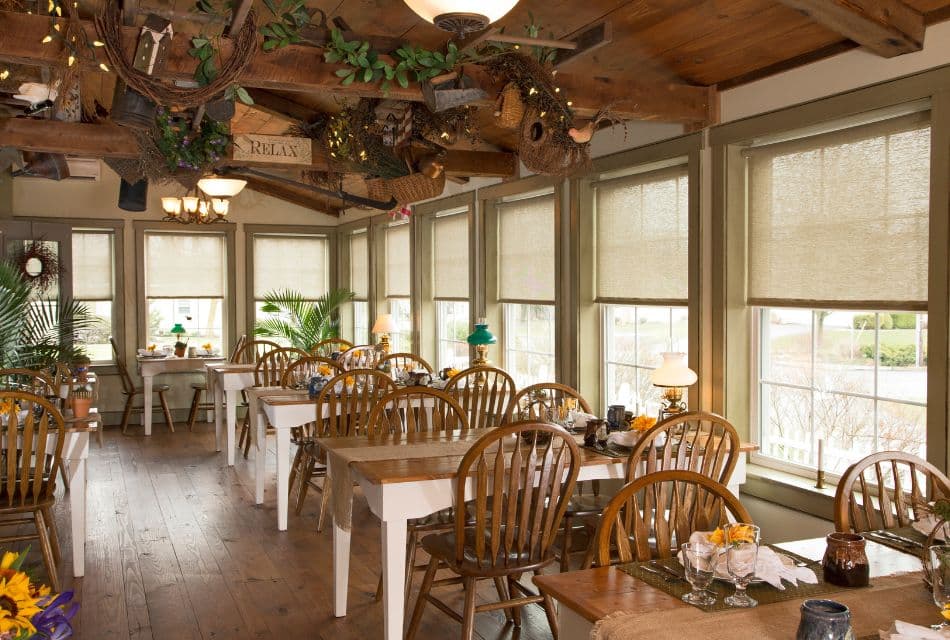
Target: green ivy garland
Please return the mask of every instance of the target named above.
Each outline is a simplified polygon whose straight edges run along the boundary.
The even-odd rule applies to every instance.
[[[226,124],[217,122],[209,118],[204,118],[197,131],[193,131],[188,120],[182,117],[175,116],[163,108],[159,108],[156,118],[157,131],[155,137],[155,142],[166,161],[166,165],[171,172],[184,170],[200,172],[224,157],[231,142],[231,138]]]

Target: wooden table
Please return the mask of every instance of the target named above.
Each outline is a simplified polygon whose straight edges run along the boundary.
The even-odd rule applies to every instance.
[[[84,576],[84,561],[86,530],[87,461],[89,450],[89,434],[97,427],[67,428],[64,434],[62,457],[66,465],[69,482],[69,490],[73,567],[73,576],[78,577]]]
[[[245,390],[254,386],[254,372],[257,365],[251,364],[236,364],[217,362],[207,362],[203,365],[207,374],[208,394],[213,398],[216,441],[216,451],[222,451],[222,424],[221,407],[225,407],[226,419],[226,431],[225,436],[228,466],[234,466],[235,458],[235,448],[234,435],[236,427],[236,408],[240,401],[240,393]]]
[[[264,482],[266,455],[266,429],[267,421],[262,409],[260,401],[262,397],[290,400],[308,400],[308,390],[287,389],[280,387],[252,387],[245,390],[247,398],[251,444],[250,448],[255,454],[255,504],[262,504],[264,499]],[[284,518],[282,531],[286,529],[286,523],[288,507],[287,503],[288,497],[286,490],[282,498],[278,494],[278,504],[283,503]],[[285,455],[289,456],[289,438]],[[279,528],[281,523],[279,518],[278,524]],[[282,512],[279,506],[278,513]]]
[[[608,567],[534,577],[534,581],[541,591],[557,600],[560,638],[589,638],[594,623],[606,616],[619,611],[638,612],[675,611],[691,607],[678,599],[614,567]],[[872,578],[920,570],[921,563],[916,557],[868,540],[867,549]],[[824,554],[826,543],[823,537],[775,545],[807,558],[819,561]]]
[[[136,357],[140,374],[143,378],[144,398],[143,418],[144,422],[144,434],[150,437],[152,429],[152,414],[153,380],[156,375],[175,372],[203,372],[208,362],[224,360],[221,356],[213,357],[188,357],[180,358],[173,356],[169,356],[161,358]]]

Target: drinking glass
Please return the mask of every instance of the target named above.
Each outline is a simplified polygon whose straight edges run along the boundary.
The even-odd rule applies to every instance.
[[[688,542],[681,545],[682,559],[685,570],[684,574],[693,591],[682,596],[683,601],[693,605],[708,606],[715,603],[716,597],[707,590],[714,577],[714,571],[718,556],[718,546],[701,542]]]
[[[945,608],[950,602],[950,545],[934,545],[929,548],[933,600],[945,618],[943,622],[932,626],[933,629],[940,630],[950,626],[950,622],[946,617]]]
[[[724,526],[724,543],[726,547],[726,559],[728,572],[735,582],[736,588],[735,594],[724,599],[725,603],[733,607],[755,607],[758,603],[747,594],[746,589],[748,585],[755,576],[760,531],[758,526],[741,523],[731,523]]]

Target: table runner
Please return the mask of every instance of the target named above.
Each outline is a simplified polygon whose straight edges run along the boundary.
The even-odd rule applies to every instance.
[[[697,637],[706,640],[735,640],[739,638],[754,638],[758,640],[789,640],[795,637],[800,618],[800,606],[803,598],[759,606],[752,609],[730,609],[718,612],[708,613],[684,603],[682,608],[649,613],[639,612],[618,612],[608,616],[597,623],[591,633],[592,640],[638,640],[644,638],[658,640]],[[939,614],[928,591],[924,588],[920,571],[894,576],[875,578],[873,587],[838,592],[831,598],[847,605],[851,611],[855,636],[860,638],[873,635],[880,629],[888,629],[895,618],[922,625],[928,625],[939,621]]]
[[[883,535],[877,531],[872,531],[862,532],[861,535],[874,542],[917,557],[923,560],[926,558],[928,552],[926,547],[927,537],[923,534],[912,527],[908,526],[886,530],[883,532],[890,532],[904,538],[918,542],[920,546]]]

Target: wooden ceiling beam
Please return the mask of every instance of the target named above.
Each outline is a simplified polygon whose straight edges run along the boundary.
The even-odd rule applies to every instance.
[[[272,197],[300,206],[338,217],[342,214],[341,208],[330,205],[327,198],[316,194],[302,185],[299,189],[282,182],[268,180],[254,176],[240,176],[247,181],[247,188]]]
[[[229,36],[240,31],[244,24],[253,5],[253,0],[240,0],[234,4],[232,11],[232,18],[230,23],[225,30],[225,35]]]
[[[613,112],[622,118],[678,122],[701,122],[705,120],[707,95],[704,87],[675,83],[637,83],[581,74],[558,73],[557,82],[565,96],[572,100],[575,113],[580,117],[590,117],[605,105],[612,105]],[[342,67],[324,63],[321,48],[291,45],[274,52],[255,54],[239,81],[243,87],[361,97],[384,97],[380,86],[355,82],[345,87],[334,73]],[[49,19],[27,14],[0,12],[0,62],[42,65],[61,62],[61,51],[57,45],[40,43],[49,29]],[[193,76],[195,61],[188,53],[191,44],[185,38],[175,38],[169,52],[166,65],[154,75],[166,80],[189,79]],[[423,100],[421,88],[415,84],[405,89],[393,84],[387,98],[418,102]],[[493,90],[502,88],[492,83],[486,69],[470,64],[465,70],[481,84]],[[124,27],[124,43],[128,56],[132,56],[137,36],[137,29]],[[225,58],[231,54],[232,43],[226,39],[221,42],[221,53]],[[482,104],[490,107],[495,101],[491,94]],[[93,24],[86,22],[90,35],[94,32]]]
[[[820,24],[854,41],[880,56],[889,58],[908,53],[922,50],[925,31],[925,20],[923,15],[900,0],[778,0],[783,4],[798,11]]]
[[[248,92],[254,101],[253,108],[264,113],[294,122],[309,122],[318,114],[315,110],[271,91],[261,89],[249,88]]]

